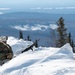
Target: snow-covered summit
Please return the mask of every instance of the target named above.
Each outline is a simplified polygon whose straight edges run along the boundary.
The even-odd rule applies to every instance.
[[[18,55],[18,56],[14,58],[8,62],[4,64],[4,65],[0,67],[0,75],[74,75],[75,73],[75,60],[73,59],[73,55],[71,46],[68,44],[66,44],[66,45],[60,48],[45,47],[41,47],[37,48],[33,51],[31,51],[31,50]],[[21,40],[15,39],[15,41],[13,40],[15,42],[10,42],[9,43],[10,39],[14,39],[13,37],[9,37],[8,43],[12,46],[13,49],[15,48],[16,50],[17,48],[16,52],[19,48],[17,47],[18,43],[20,47],[22,47],[22,43],[24,43],[23,40]],[[15,51],[13,50],[14,51],[15,54]],[[27,43],[28,45],[28,42]]]

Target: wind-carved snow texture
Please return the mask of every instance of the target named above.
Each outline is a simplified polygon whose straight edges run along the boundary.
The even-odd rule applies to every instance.
[[[75,75],[75,66],[74,68],[70,67],[68,67],[66,68],[55,71],[57,72],[53,75],[66,75],[70,73],[72,75],[71,73],[74,73]]]
[[[70,45],[68,43],[62,47],[60,48],[44,47],[34,48],[34,51],[30,50],[21,54],[21,53],[16,55],[16,52],[19,50],[19,51],[24,48],[22,48],[21,47],[23,47],[25,45],[31,44],[32,42],[25,41],[21,39],[22,40],[18,40],[18,39],[13,37],[9,37],[8,40],[8,42],[11,46],[16,56],[16,57],[11,60],[0,67],[0,75],[75,75],[75,61],[73,55],[72,49]],[[18,49],[20,48],[21,48],[22,49]],[[13,38],[13,42],[12,40]],[[19,47],[17,46],[21,46]],[[18,50],[15,50],[16,49]]]

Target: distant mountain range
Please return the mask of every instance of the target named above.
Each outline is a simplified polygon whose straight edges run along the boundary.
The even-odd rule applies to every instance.
[[[45,19],[58,18],[62,16],[63,17],[66,19],[67,17],[67,20],[69,16],[71,19],[72,19],[75,14],[56,14],[46,13],[34,12],[13,12],[11,13],[7,13],[0,15],[0,18],[4,17],[2,18],[6,17],[4,18],[12,18],[10,17],[14,18],[12,17],[17,18],[21,18],[30,19],[28,18],[32,19],[31,18],[35,19],[35,18],[39,19],[40,18]]]

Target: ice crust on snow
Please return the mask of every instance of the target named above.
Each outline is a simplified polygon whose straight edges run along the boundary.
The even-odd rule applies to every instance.
[[[64,46],[60,48],[44,47],[35,48],[35,50],[33,51],[30,50],[21,54],[20,54],[8,62],[4,64],[4,65],[0,67],[0,75],[72,75],[72,74],[74,75],[75,73],[75,60],[73,58],[73,54],[71,46],[68,44],[64,45]],[[19,49],[18,46],[17,48],[18,43],[21,48],[23,44],[31,44],[23,40],[19,40],[15,38],[11,37],[9,37],[8,42],[13,48],[14,50],[14,46],[16,50],[17,49],[16,51],[13,50],[15,54]],[[13,39],[14,42],[12,42],[12,39]],[[9,42],[10,40],[11,42]],[[15,46],[16,44],[16,48]]]

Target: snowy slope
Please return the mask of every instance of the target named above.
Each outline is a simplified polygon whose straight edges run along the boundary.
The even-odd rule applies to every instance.
[[[75,61],[73,56],[72,49],[69,44],[64,45],[62,48],[55,48],[47,47],[49,48],[43,47],[41,47],[37,48],[33,51],[30,50],[30,51],[23,53],[19,55],[3,65],[3,66],[0,67],[0,75],[75,75]],[[15,44],[15,46],[12,41],[10,44],[12,47],[13,45],[13,49],[15,47],[16,43],[14,40]],[[17,47],[16,48],[17,50]]]
[[[12,47],[13,52],[15,56],[21,53],[21,51],[28,47],[30,45],[34,43],[30,41],[24,41],[23,39],[19,39],[14,37],[9,36],[11,37],[8,37],[7,43]]]

